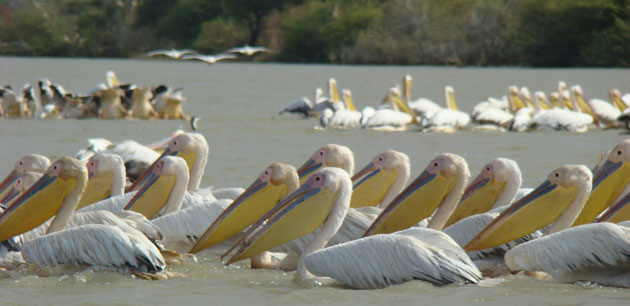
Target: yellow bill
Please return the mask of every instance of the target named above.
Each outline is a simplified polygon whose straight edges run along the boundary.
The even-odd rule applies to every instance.
[[[110,197],[111,193],[111,186],[113,179],[113,172],[109,171],[98,175],[91,175],[84,192],[79,203],[76,208],[77,210],[81,208],[97,202]]]
[[[375,168],[372,163],[371,163],[352,177],[353,182],[357,182],[354,184],[350,207],[355,208],[370,206],[377,206],[382,201],[390,187],[394,184],[398,176],[398,172],[394,170],[389,170],[381,168]]]
[[[491,178],[480,175],[467,187],[460,202],[446,223],[445,227],[452,225],[460,220],[469,216],[489,211],[502,193],[503,193],[508,181],[498,182]]]

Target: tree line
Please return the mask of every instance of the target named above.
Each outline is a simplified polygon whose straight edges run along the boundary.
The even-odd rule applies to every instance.
[[[36,56],[137,57],[153,49],[192,48],[207,54],[218,53],[236,45],[263,45],[273,50],[271,54],[258,56],[257,60],[287,62],[361,64],[383,64],[564,67],[579,66],[630,67],[630,0],[301,0],[0,0],[0,54]]]

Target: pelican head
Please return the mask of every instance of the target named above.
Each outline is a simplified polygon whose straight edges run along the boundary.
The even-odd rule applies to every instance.
[[[387,150],[373,158],[371,162],[353,176],[352,180],[354,184],[352,198],[350,206],[354,208],[369,206],[375,206],[389,203],[403,188],[410,176],[410,162],[408,156],[401,152],[391,150]]]
[[[527,107],[527,106],[523,101],[520,96],[520,93],[518,87],[514,85],[513,85],[508,88],[508,101],[510,109],[511,112],[514,113],[520,109],[523,108]]]
[[[251,227],[249,231],[234,246],[238,248],[225,264],[228,264],[254,256],[264,251],[312,232],[325,222],[329,224],[334,224],[336,228],[323,229],[319,232],[336,232],[348,209],[352,190],[352,185],[349,175],[343,170],[338,168],[326,167],[313,174],[299,189],[284,198],[270,211]],[[328,241],[318,241],[324,245]]]
[[[628,108],[628,106],[624,103],[623,102],[621,98],[621,94],[619,90],[617,89],[611,89],[609,92],[609,99],[612,105],[613,104],[618,109],[623,112],[624,110]]]
[[[589,198],[573,226],[584,224],[591,222],[603,211],[612,204],[615,199],[619,196],[624,187],[630,183],[630,138],[622,141],[614,147],[608,155],[602,166],[597,169],[593,174],[593,189]]]
[[[351,91],[347,89],[343,89],[342,92],[343,100],[346,106],[346,109],[350,110],[355,111],[357,110],[354,104],[352,97]]]
[[[554,92],[549,95],[551,104],[554,108],[558,108],[561,109],[566,108],[559,102],[560,100],[560,95],[557,93],[559,92]]]
[[[337,87],[337,83],[335,78],[329,78],[328,83],[329,99],[334,102],[340,101],[340,99]]]
[[[300,178],[301,185],[315,170],[325,167],[336,167],[344,169],[351,175],[354,171],[354,155],[348,147],[335,144],[328,144],[317,150],[297,171]]]
[[[432,160],[422,173],[395,198],[381,213],[375,220],[363,236],[385,233],[390,233],[408,228],[416,224],[420,221],[432,215],[435,210],[439,207],[428,226],[435,229],[441,229],[455,206],[461,197],[470,176],[467,164],[463,158],[457,155],[449,153],[442,153]]]
[[[363,126],[364,126],[367,121],[376,114],[376,111],[373,107],[369,106],[362,109],[361,114],[360,125]]]
[[[411,100],[411,99],[412,77],[409,75],[405,75],[403,78],[403,97],[405,101],[405,102],[409,103]]]
[[[124,164],[123,160],[119,155],[113,154],[98,153],[90,158],[87,162],[87,166],[89,178],[88,184],[79,204],[77,209],[81,208],[109,197],[113,195],[119,195],[123,193],[125,181],[126,181]]]
[[[15,181],[9,187],[4,197],[0,199],[0,203],[9,204],[12,200],[16,198],[30,188],[44,173],[32,172],[24,172],[26,173],[19,174]]]
[[[592,174],[586,166],[580,165],[566,165],[551,172],[545,181],[530,193],[518,201],[514,203],[473,238],[464,248],[467,252],[485,249],[512,241],[541,228],[553,222],[552,226],[549,230],[549,234],[557,229],[569,227],[578,213],[582,209],[591,189]]]
[[[498,207],[510,204],[519,188],[522,181],[520,168],[516,162],[510,159],[502,158],[497,158],[484,166],[480,173],[467,187],[457,207],[450,217],[445,226],[447,227],[466,217],[476,214],[482,213]]]
[[[164,156],[159,159],[148,169],[148,173],[142,180],[142,182],[137,192],[124,208],[126,210],[131,210],[142,214],[150,220],[162,210],[166,213],[179,210],[182,204],[189,178],[188,169],[183,158],[172,156]]]
[[[209,147],[204,135],[197,133],[177,133],[169,140],[166,148],[156,162],[162,157],[167,156],[177,156],[183,158],[189,171],[189,179],[188,190],[194,190],[198,188],[202,177],[202,173],[206,166],[209,152]],[[151,168],[155,165],[155,161],[154,164],[145,171],[127,191],[135,191],[139,184],[141,184]]]
[[[0,216],[0,239],[5,240],[30,230],[40,225],[54,215],[58,215],[49,227],[49,233],[63,228],[69,217],[74,210],[87,183],[88,175],[84,163],[71,157],[63,157],[52,164],[40,178],[26,191],[12,202],[10,207]]]
[[[49,167],[51,163],[49,159],[43,155],[35,154],[27,154],[20,158],[15,164],[11,172],[7,176],[0,184],[0,198],[6,197],[7,187],[14,183],[17,178],[19,174],[22,174],[26,172],[31,172],[44,173]]]
[[[284,196],[297,190],[299,181],[296,169],[293,166],[281,163],[273,163],[262,172],[259,176],[239,197],[234,200],[210,226],[191,249],[189,253],[197,253],[222,241],[237,234],[260,218],[268,211],[274,207]]]
[[[446,103],[446,105],[448,109],[457,110],[459,110],[455,101],[454,90],[452,86],[447,86],[444,88],[444,92]]]
[[[551,107],[548,103],[547,97],[546,97],[545,93],[541,91],[538,91],[534,93],[534,103],[541,109],[547,110],[552,108]]]

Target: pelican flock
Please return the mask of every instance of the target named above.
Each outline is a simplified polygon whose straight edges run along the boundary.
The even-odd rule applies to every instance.
[[[360,112],[355,108],[349,89],[342,89],[344,100],[340,101],[335,78],[329,79],[329,84],[334,81],[335,87],[329,87],[329,97],[318,94],[314,103],[304,97],[286,106],[280,113],[297,113],[307,117],[319,117],[320,124],[316,129],[369,129],[389,131],[417,130],[425,132],[434,132],[451,133],[463,130],[527,132],[537,130],[550,130],[580,132],[599,129],[628,128],[630,99],[624,98],[617,89],[611,89],[607,100],[594,98],[587,100],[581,87],[577,85],[568,88],[565,82],[559,81],[558,91],[549,93],[549,98],[543,91],[536,91],[533,96],[527,87],[510,86],[502,98],[488,97],[486,101],[477,103],[470,114],[462,111],[458,108],[455,98],[455,89],[451,86],[444,86],[444,106],[425,98],[411,99],[412,76],[404,75],[402,86],[396,85],[389,88],[386,97],[380,105],[366,106]]]
[[[24,269],[24,263],[31,263],[40,274],[57,275],[85,269],[113,271],[145,279],[163,279],[186,276],[172,272],[173,267],[186,264],[181,254],[220,256],[226,265],[248,263],[252,268],[294,270],[298,279],[322,281],[326,284],[340,283],[356,289],[376,289],[411,281],[423,281],[436,285],[461,284],[475,285],[487,278],[524,271],[529,275],[565,282],[587,281],[609,286],[630,287],[628,256],[630,252],[630,140],[623,140],[597,158],[597,166],[591,170],[584,165],[560,165],[536,188],[523,188],[520,167],[514,160],[498,157],[488,162],[472,181],[466,159],[454,153],[440,153],[411,181],[410,157],[403,152],[388,150],[376,155],[355,173],[354,154],[350,148],[337,144],[327,144],[316,150],[298,167],[279,162],[271,163],[255,176],[249,187],[217,189],[202,186],[203,171],[209,160],[210,145],[202,134],[179,131],[146,147],[131,141],[115,144],[103,139],[90,141],[90,147],[79,151],[76,157],[63,157],[54,161],[39,154],[26,154],[18,160],[0,184],[0,199],[3,211],[0,215],[0,268],[5,269]],[[513,97],[505,108],[527,109],[528,94]],[[537,95],[536,112],[551,111],[552,102],[541,108],[543,95]],[[444,109],[434,109],[434,116],[443,110],[455,111],[447,105]],[[144,163],[141,170],[134,169],[133,163]],[[500,103],[487,103],[486,110]],[[418,120],[426,120],[427,110]]]

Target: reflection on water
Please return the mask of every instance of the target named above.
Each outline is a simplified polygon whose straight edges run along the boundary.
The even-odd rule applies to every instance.
[[[390,66],[384,67],[220,63],[212,66],[177,61],[10,58],[0,58],[0,66],[6,73],[0,74],[0,84],[10,84],[16,87],[46,77],[73,92],[87,92],[96,84],[104,81],[105,70],[113,69],[121,80],[144,85],[166,84],[184,87],[184,112],[201,117],[199,128],[212,147],[202,186],[213,185],[217,187],[247,186],[271,162],[279,161],[299,166],[318,148],[327,143],[345,144],[354,151],[357,167],[361,167],[377,154],[390,148],[408,153],[414,178],[434,156],[442,152],[457,153],[466,159],[474,176],[486,162],[498,157],[513,158],[521,166],[524,186],[533,187],[539,184],[551,170],[565,164],[595,165],[597,155],[628,136],[619,130],[599,131],[577,134],[549,131],[527,133],[461,132],[446,135],[414,132],[334,131],[313,130],[317,120],[305,120],[289,115],[278,116],[278,111],[298,97],[311,96],[316,86],[324,86],[328,77],[336,77],[340,88],[351,88],[358,107],[376,105],[393,83],[399,83],[405,73],[414,76],[413,98],[424,97],[441,102],[443,86],[454,86],[460,108],[470,112],[474,104],[488,96],[502,96],[511,83],[548,92],[555,89],[559,80],[581,85],[587,97],[607,98],[609,88],[619,88],[622,93],[630,91],[630,71],[619,69],[484,69]],[[439,288],[417,281],[380,290],[362,291],[295,281],[293,273],[253,270],[242,267],[223,267],[216,256],[187,261],[174,269],[189,277],[155,282],[136,280],[115,273],[85,272],[63,277],[0,276],[0,301],[19,304],[39,304],[92,302],[101,303],[164,303],[263,304],[334,304],[437,303],[455,304],[464,303],[533,305],[619,304],[628,302],[630,291],[616,288],[604,288],[587,284],[571,285],[535,280],[522,276],[513,276],[481,286],[456,285]],[[132,138],[144,144],[163,138],[177,128],[189,129],[187,121],[30,120],[0,120],[0,176],[4,177],[19,157],[32,152],[57,157],[73,154],[87,144],[87,137],[103,137],[116,141]]]

